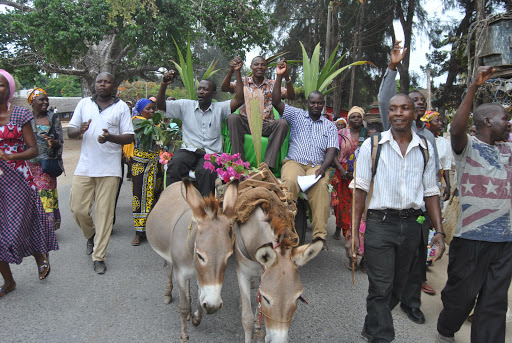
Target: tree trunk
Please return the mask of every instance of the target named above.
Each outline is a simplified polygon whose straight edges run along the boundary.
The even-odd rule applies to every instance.
[[[416,4],[416,0],[410,0],[406,9],[407,11],[406,15],[404,15],[404,9],[402,5],[402,0],[398,0],[397,3],[397,13],[404,31],[404,48],[407,48],[407,52],[404,58],[401,63],[397,67],[400,74],[400,91],[407,94],[409,92],[410,80],[409,70],[410,60],[410,51],[412,35],[413,24],[415,8]]]
[[[444,123],[446,121],[445,114],[447,108],[446,103],[450,95],[453,91],[453,86],[456,79],[460,72],[459,62],[457,56],[457,46],[454,42],[451,48],[448,71],[447,79],[446,79],[444,91],[441,93],[439,113],[441,113],[442,119]],[[475,3],[472,1],[466,8],[465,17],[461,21],[455,35],[460,41],[467,35]]]
[[[366,2],[362,2],[360,15],[358,19],[358,30],[355,36],[355,42],[353,42],[358,44],[356,48],[356,44],[353,45],[355,52],[353,62],[360,60],[362,55],[362,28],[364,20],[364,14],[365,6]],[[348,109],[352,108],[353,102],[354,89],[355,81],[356,68],[352,66],[351,71],[351,78],[349,98],[349,104]]]

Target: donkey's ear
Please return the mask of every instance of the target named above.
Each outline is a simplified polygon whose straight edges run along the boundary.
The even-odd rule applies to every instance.
[[[294,263],[299,267],[303,266],[315,257],[316,257],[323,247],[323,240],[318,240],[308,245],[304,245],[297,247],[293,249],[291,258]]]
[[[223,203],[223,212],[226,216],[231,217],[234,215],[235,211],[236,202],[238,197],[238,192],[239,180],[233,180],[228,186],[225,193]]]
[[[204,209],[204,201],[202,196],[192,183],[187,179],[183,179],[182,181],[185,188],[185,198],[192,211],[194,218],[199,221],[203,221],[207,214]]]
[[[267,268],[273,265],[277,258],[277,254],[273,248],[271,243],[261,246],[256,252],[255,257],[256,259],[263,267]]]

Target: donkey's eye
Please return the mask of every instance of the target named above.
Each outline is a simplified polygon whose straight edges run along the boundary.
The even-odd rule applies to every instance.
[[[262,297],[269,306],[270,304],[270,300],[269,302],[268,298],[263,295],[262,296]]]
[[[203,262],[205,262],[205,261],[201,254],[197,253],[196,253],[198,258]]]

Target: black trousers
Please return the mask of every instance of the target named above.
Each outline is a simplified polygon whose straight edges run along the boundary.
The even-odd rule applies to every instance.
[[[443,290],[441,296],[444,308],[440,314],[437,325],[438,332],[444,336],[451,337],[458,331],[474,307],[475,301],[478,296],[471,326],[471,343],[484,343],[488,342],[499,343],[505,342],[506,316],[508,300],[507,295],[512,275],[512,242],[503,242],[499,243],[453,238],[450,246],[447,284]]]
[[[269,137],[267,148],[264,159],[264,162],[271,168],[275,168],[277,157],[283,143],[286,138],[289,129],[286,120],[282,119],[279,119],[269,123],[263,122],[262,131],[262,137]],[[226,119],[233,153],[240,153],[243,160],[245,160],[244,151],[244,134],[250,134],[250,128],[247,118],[232,112]]]
[[[418,247],[414,261],[414,265],[411,267],[411,271],[409,277],[402,293],[401,302],[404,305],[413,308],[419,308],[421,305],[421,291],[423,282],[426,278],[427,267],[426,264],[428,239],[430,227],[430,219],[426,213],[425,216],[426,219],[422,225],[422,238]]]
[[[417,253],[422,234],[422,225],[416,221],[418,215],[414,215],[404,218],[393,215],[383,215],[370,210],[368,213],[364,244],[366,267],[369,283],[368,295],[366,303],[367,307],[367,313],[364,324],[367,332],[373,337],[372,342],[391,342],[395,336],[391,311],[401,298],[402,292],[409,276],[411,268]]]
[[[202,150],[190,151],[183,149],[181,149],[174,153],[172,159],[169,161],[166,174],[167,179],[166,182],[166,186],[179,181],[188,176],[189,171],[194,170],[200,193],[204,196],[208,196],[215,193],[215,180],[218,174],[214,172],[213,173],[203,167],[205,161],[204,158],[205,152]]]

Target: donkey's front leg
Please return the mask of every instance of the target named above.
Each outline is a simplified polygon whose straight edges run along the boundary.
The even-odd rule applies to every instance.
[[[182,323],[182,330],[181,339],[182,343],[188,342],[187,325],[187,321],[190,316],[191,309],[189,286],[190,282],[181,275],[177,275],[176,279],[179,289],[180,296],[179,297],[180,302],[179,303],[179,309],[181,317]]]
[[[243,267],[240,267],[237,263],[237,275],[240,292],[240,296],[242,308],[242,322],[245,335],[245,343],[251,343],[252,330],[254,322],[254,317],[251,309],[250,292],[250,275],[248,275],[243,271]]]
[[[197,309],[194,313],[192,319],[192,323],[194,326],[198,326],[201,322],[202,317],[203,313],[203,310],[200,303],[199,296],[198,297],[198,304]]]
[[[173,271],[173,264],[169,262],[167,262],[168,274],[168,281],[166,289],[166,292],[164,296],[164,304],[168,304],[172,302],[172,293],[173,285],[172,281]]]

